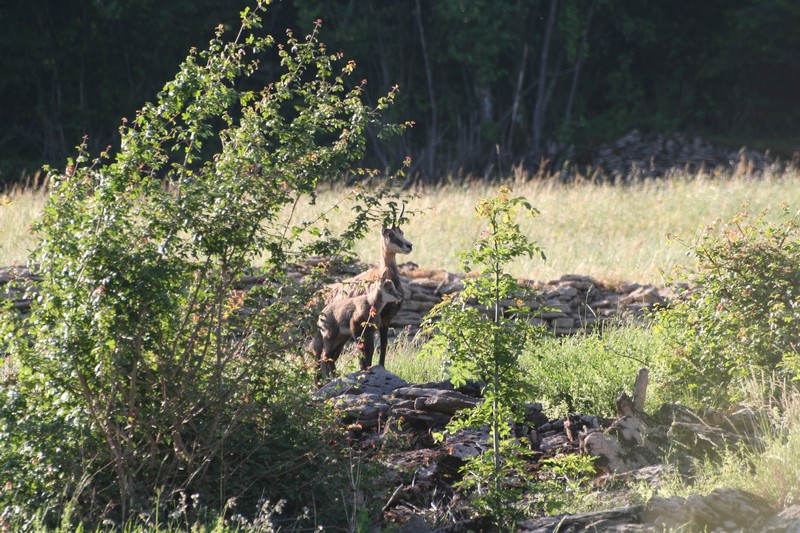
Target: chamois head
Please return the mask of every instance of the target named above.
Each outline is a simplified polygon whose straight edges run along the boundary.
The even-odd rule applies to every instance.
[[[382,299],[383,304],[402,301],[403,297],[398,291],[393,281],[389,279],[384,279],[376,289],[378,290]]]
[[[393,215],[392,225],[388,227],[385,224],[382,228],[382,239],[381,244],[383,249],[387,252],[397,254],[407,254],[411,252],[413,247],[412,243],[405,238],[402,230],[397,225],[402,219],[405,207],[404,203],[398,218],[394,206],[392,207]]]

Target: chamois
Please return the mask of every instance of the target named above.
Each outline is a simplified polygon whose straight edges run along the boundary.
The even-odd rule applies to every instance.
[[[405,295],[402,286],[396,260],[396,254],[407,254],[411,252],[413,247],[412,243],[405,239],[403,232],[396,224],[402,218],[405,208],[404,204],[399,217],[395,217],[391,226],[383,226],[381,230],[381,260],[376,266],[356,276],[345,280],[331,287],[325,298],[326,303],[363,294],[371,282],[386,280],[391,280],[400,296],[399,301],[391,302],[384,306],[380,316],[379,336],[380,340],[380,353],[379,364],[385,367],[385,359],[388,340],[388,332],[390,323],[400,310]],[[372,365],[372,359],[374,351],[374,343],[364,343],[360,359],[361,369],[365,370]]]
[[[400,301],[402,297],[393,282],[389,279],[370,283],[368,293],[333,301],[327,304],[319,316],[317,323],[319,330],[313,340],[312,350],[319,356],[321,373],[325,376],[329,376],[335,368],[335,363],[348,339],[360,339],[365,346],[373,346],[375,328],[381,327],[381,313],[386,305]]]

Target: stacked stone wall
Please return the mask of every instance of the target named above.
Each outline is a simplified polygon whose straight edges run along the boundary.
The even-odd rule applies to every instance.
[[[593,329],[611,321],[641,317],[648,310],[658,305],[664,305],[677,295],[672,288],[636,283],[605,284],[586,275],[565,275],[557,279],[545,282],[524,279],[523,284],[529,287],[532,295],[522,302],[537,312],[535,320],[555,335],[567,335]],[[393,334],[404,332],[412,336],[416,334],[425,315],[446,296],[463,291],[465,275],[441,270],[424,269],[413,263],[400,264],[401,281],[406,297],[402,308],[391,324]],[[27,269],[0,269],[0,296],[12,299],[16,308],[25,313],[30,309],[30,297],[8,282],[15,278],[27,278],[35,282],[39,279]],[[351,262],[333,263],[331,275],[336,279],[343,279],[367,269],[367,265]],[[295,266],[292,271],[296,278],[307,276],[311,268],[317,267],[324,261],[318,260]],[[265,277],[255,274],[241,278],[241,288],[248,289],[263,282]],[[518,304],[515,300],[503,302],[505,309]]]
[[[532,296],[522,302],[537,312],[536,320],[549,331],[558,335],[567,335],[593,329],[607,322],[622,319],[642,317],[646,311],[658,305],[664,305],[677,294],[673,288],[636,283],[606,284],[587,276],[579,275],[565,275],[557,279],[546,282],[523,280],[523,284],[530,287]],[[465,276],[442,270],[430,270],[419,268],[414,262],[400,265],[401,281],[407,297],[400,312],[392,323],[394,330],[406,329],[412,335],[416,333],[424,316],[447,295],[463,290]],[[505,308],[517,305],[516,300],[503,302]]]

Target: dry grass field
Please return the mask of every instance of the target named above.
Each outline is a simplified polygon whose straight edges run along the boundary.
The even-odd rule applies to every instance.
[[[27,187],[17,187],[0,194],[0,266],[8,266],[18,264],[25,264],[30,250],[36,241],[30,226],[42,210],[47,200],[47,192],[42,188],[31,186]]]
[[[509,183],[516,194],[527,197],[540,212],[536,218],[521,221],[522,227],[544,250],[548,261],[522,261],[513,265],[512,272],[520,277],[547,281],[568,273],[590,275],[607,282],[634,281],[661,284],[664,280],[662,272],[670,272],[674,266],[692,261],[680,239],[691,239],[691,234],[718,218],[725,219],[745,209],[754,212],[766,209],[775,212],[784,204],[792,208],[800,207],[800,171],[788,171],[781,174],[758,178],[696,176],[623,185],[586,183],[562,184],[552,180],[515,180]],[[425,268],[442,268],[454,271],[461,270],[457,252],[470,247],[482,229],[474,214],[476,200],[495,194],[497,184],[471,183],[411,191],[415,196],[408,201],[406,213],[414,212],[404,229],[406,235],[415,245],[413,253],[399,260],[414,262]],[[25,187],[6,191],[0,209],[0,265],[24,264],[35,239],[29,226],[45,205],[46,191]],[[321,190],[316,206],[300,206],[294,217],[308,220],[345,196],[346,190]],[[378,260],[377,240],[369,238],[357,245],[356,252],[364,261],[372,263]],[[333,227],[342,227],[350,212],[346,200],[330,222]]]
[[[726,219],[745,209],[755,213],[764,209],[777,212],[781,206],[800,207],[800,172],[789,172],[757,180],[740,178],[699,178],[652,181],[624,186],[586,183],[565,185],[550,181],[518,181],[511,184],[515,194],[527,197],[540,213],[535,219],[521,221],[522,227],[544,250],[548,261],[525,261],[514,264],[511,270],[518,277],[547,281],[569,273],[589,275],[608,282],[633,281],[661,284],[665,281],[661,271],[670,272],[675,266],[692,261],[682,241],[690,240],[693,232],[700,231],[717,218]],[[457,252],[470,247],[483,228],[473,214],[476,200],[495,194],[496,185],[470,184],[417,191],[418,196],[409,201],[408,206],[415,214],[404,228],[405,234],[415,245],[413,253],[398,259],[412,261],[426,268],[442,268],[453,271],[461,270]],[[358,244],[356,251],[359,257],[370,263],[378,260],[378,246],[368,239]],[[326,191],[321,194],[319,205],[328,205],[341,194],[337,191]]]

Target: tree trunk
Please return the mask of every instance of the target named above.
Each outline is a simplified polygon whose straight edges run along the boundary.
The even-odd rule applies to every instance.
[[[428,130],[428,143],[425,168],[427,175],[426,179],[430,180],[435,179],[434,172],[434,159],[438,135],[437,126],[437,109],[431,68],[428,55],[422,20],[420,1],[416,0],[416,18],[424,63],[426,76],[428,93],[431,109],[431,113],[430,124]]]
[[[545,106],[545,100],[547,85],[546,81],[548,70],[548,61],[550,44],[552,40],[553,31],[558,5],[558,0],[551,0],[545,30],[543,37],[540,59],[538,85],[533,118],[533,129],[532,133],[533,137],[533,148],[538,153],[542,153],[542,133],[544,120]]]
[[[571,86],[566,106],[563,126],[567,127],[571,121],[572,111],[576,94],[578,82],[582,66],[585,59],[585,53],[588,34],[594,12],[596,1],[592,0],[587,17],[585,26],[583,31],[577,54],[576,64],[572,79]]]
[[[523,48],[522,59],[517,79],[512,105],[508,132],[505,149],[513,152],[513,134],[516,123],[518,119],[518,114],[519,106],[522,94],[522,90],[524,82],[524,78],[527,62],[529,48],[527,43],[525,43]]]

